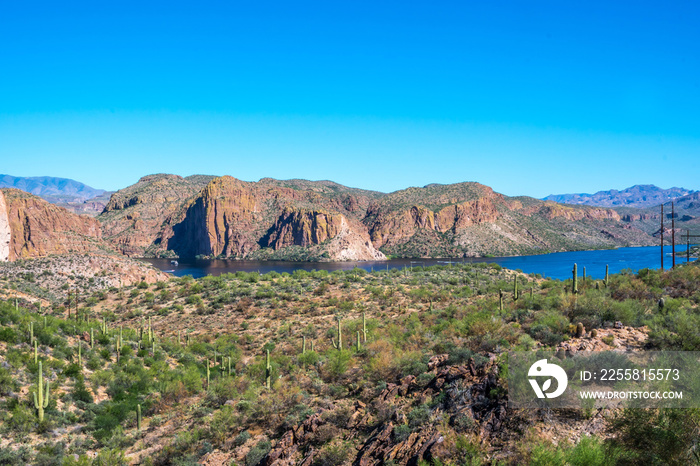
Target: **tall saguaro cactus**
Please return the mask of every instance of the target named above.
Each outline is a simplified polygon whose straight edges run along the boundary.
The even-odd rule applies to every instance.
[[[610,265],[606,264],[606,270],[604,284],[606,288],[608,287],[609,283],[609,266]]]
[[[362,320],[363,330],[362,329],[363,337],[363,342],[366,343],[367,341],[367,335],[366,320],[366,316],[364,312],[363,312],[362,316]]]
[[[46,380],[45,391],[43,385],[43,373],[42,364],[43,363],[39,362],[39,372],[38,379],[37,390],[33,392],[34,405],[37,410],[39,422],[43,422],[44,418],[44,409],[48,407],[49,399],[49,382],[50,381]]]
[[[342,319],[338,318],[338,331],[337,329],[338,337],[338,342],[336,343],[334,339],[332,339],[332,343],[334,348],[340,350],[342,350],[342,337],[341,320]]]
[[[211,360],[207,359],[206,371],[207,387],[207,391],[210,387],[210,361]]]
[[[575,263],[573,267],[573,271],[572,272],[573,276],[572,291],[573,295],[578,293],[577,272],[577,264]]]
[[[137,431],[140,432],[141,430],[142,422],[141,404],[138,404],[137,407]]]
[[[518,298],[518,278],[516,274],[514,277],[513,300],[516,301]]]
[[[271,374],[272,370],[270,362],[270,353],[268,348],[266,351],[266,356],[265,383],[267,390],[271,389]]]

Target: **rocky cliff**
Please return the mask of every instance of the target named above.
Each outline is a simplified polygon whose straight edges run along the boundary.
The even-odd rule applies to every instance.
[[[0,204],[0,257],[5,257],[10,260],[38,257],[54,254],[80,253],[91,251],[101,251],[104,247],[101,239],[101,230],[98,221],[87,216],[80,216],[17,189],[2,189],[2,200]]]
[[[229,176],[224,176],[213,180],[190,202],[182,221],[172,226],[172,235],[169,230],[162,233],[161,244],[183,256],[199,255],[244,258],[263,248],[280,251],[292,246],[307,248],[315,247],[314,257],[338,260],[354,259],[359,260],[383,259],[384,255],[375,250],[364,227],[344,205],[357,206],[357,202],[344,202],[333,196],[311,190],[300,190],[279,185],[269,180],[257,183],[244,182]]]
[[[192,176],[184,178],[176,175],[157,174],[143,177],[135,184],[119,191],[112,195],[103,212],[98,218],[101,224],[104,238],[114,245],[117,250],[129,256],[141,256],[148,255],[149,249],[160,250],[158,241],[170,227],[181,219],[188,201],[200,192],[213,177],[209,176]]]
[[[9,260],[11,237],[11,229],[10,227],[7,206],[4,194],[0,189],[0,262],[4,262]]]

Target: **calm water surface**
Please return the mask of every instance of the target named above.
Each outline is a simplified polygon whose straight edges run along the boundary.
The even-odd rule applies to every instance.
[[[660,268],[660,248],[657,246],[622,248],[612,250],[565,252],[540,255],[484,258],[446,259],[396,259],[385,261],[357,262],[300,262],[278,261],[256,261],[179,259],[177,266],[172,265],[170,259],[143,259],[161,270],[180,276],[191,275],[196,278],[239,271],[267,273],[271,271],[291,273],[295,270],[347,270],[357,267],[370,271],[417,266],[446,265],[457,263],[475,263],[479,262],[496,263],[508,269],[519,269],[527,273],[539,273],[555,279],[565,279],[571,276],[573,264],[577,262],[579,274],[582,274],[585,266],[587,275],[596,278],[604,278],[606,264],[610,265],[610,273],[617,273],[624,269],[639,270],[643,268]],[[677,263],[686,262],[685,246],[676,246]],[[664,266],[668,269],[672,263],[671,246],[665,246]]]

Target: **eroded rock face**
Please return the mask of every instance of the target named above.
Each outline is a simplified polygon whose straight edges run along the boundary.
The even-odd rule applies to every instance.
[[[11,236],[11,230],[9,222],[7,207],[4,194],[0,190],[0,261],[8,261],[9,259]]]
[[[7,256],[10,261],[22,258],[29,258],[40,257],[52,254],[63,254],[100,251],[104,246],[100,240],[101,232],[99,222],[93,218],[74,214],[62,208],[49,203],[37,197],[15,189],[3,189],[5,208],[0,210],[6,212],[10,233],[9,250]],[[7,236],[7,227],[4,231],[5,239]],[[0,219],[0,230],[4,220]]]
[[[372,208],[376,210],[376,217],[370,228],[370,235],[375,247],[390,246],[403,243],[419,230],[430,230],[441,233],[449,232],[456,233],[469,227],[485,223],[492,223],[498,220],[501,216],[498,211],[496,203],[502,201],[502,196],[489,191],[484,197],[447,206],[437,211],[431,210],[421,205],[414,205],[402,210],[385,210],[375,204]]]
[[[622,219],[617,212],[611,209],[597,207],[575,208],[561,204],[557,204],[553,202],[545,202],[541,209],[542,215],[550,220],[558,217],[562,217],[571,221],[578,221],[583,219],[596,220],[613,220],[618,222]]]
[[[287,246],[296,245],[304,247],[322,243],[334,237],[340,233],[344,220],[341,214],[316,210],[308,211],[286,208],[274,225],[266,244],[276,250]]]
[[[224,176],[211,181],[190,204],[182,221],[173,226],[173,235],[166,239],[168,247],[183,256],[194,256],[199,255],[243,258],[262,247],[278,250],[291,246],[312,247],[320,246],[331,260],[378,260],[386,257],[371,245],[368,234],[360,222],[351,218],[347,212],[332,209],[346,204],[352,207],[357,205],[346,198],[338,203],[315,192],[241,181],[229,176]],[[306,205],[315,206],[311,210]]]

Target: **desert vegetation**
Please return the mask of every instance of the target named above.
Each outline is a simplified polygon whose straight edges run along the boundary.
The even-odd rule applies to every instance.
[[[272,464],[276,461],[322,465],[361,464],[544,464],[697,464],[700,417],[698,410],[628,410],[624,411],[514,410],[507,407],[507,352],[590,340],[610,347],[634,343],[638,348],[700,350],[700,267],[693,264],[667,272],[648,270],[612,275],[605,281],[578,276],[564,281],[548,280],[486,264],[462,265],[368,272],[359,269],[335,272],[239,273],[196,279],[189,277],[93,289],[88,282],[68,300],[42,289],[40,275],[3,274],[0,290],[8,299],[0,303],[0,464]],[[646,336],[625,344],[620,336],[625,330]]]

